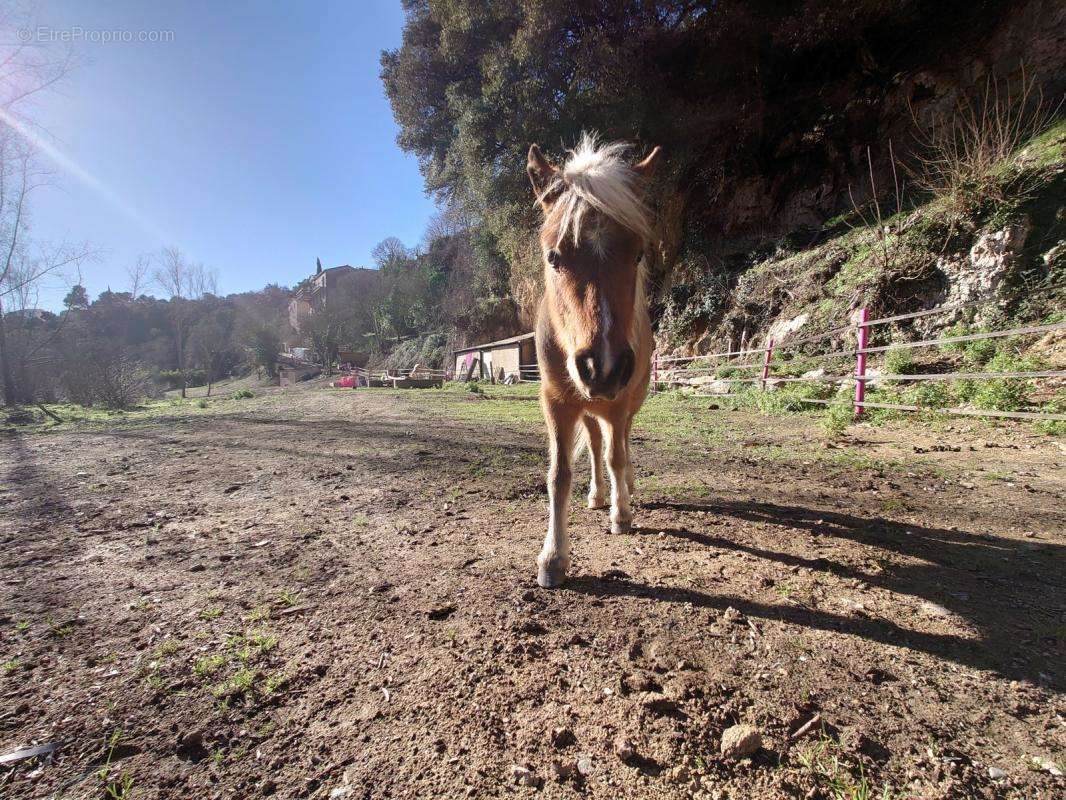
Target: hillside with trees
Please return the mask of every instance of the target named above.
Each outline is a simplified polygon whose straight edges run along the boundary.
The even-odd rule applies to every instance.
[[[649,196],[656,214],[658,248],[647,254],[660,352],[703,352],[762,340],[772,327],[802,316],[806,331],[837,327],[860,305],[877,314],[903,313],[983,291],[987,319],[1039,320],[1063,306],[1061,289],[1034,293],[1032,287],[1062,284],[1063,129],[1061,124],[1066,12],[1060,4],[1038,0],[1023,2],[721,2],[483,2],[408,0],[403,45],[382,55],[383,80],[402,131],[398,143],[419,157],[427,189],[448,209],[460,209],[508,265],[507,289],[525,326],[532,322],[542,270],[533,243],[536,216],[523,166],[528,145],[537,142],[559,160],[585,129],[633,143],[635,155],[661,144],[667,157]],[[969,255],[987,236],[1010,240],[988,277]]]

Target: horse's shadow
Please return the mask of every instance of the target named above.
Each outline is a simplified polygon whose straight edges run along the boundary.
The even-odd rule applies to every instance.
[[[818,536],[843,538],[884,553],[881,570],[859,569],[825,557],[811,558],[769,550],[724,537],[682,527],[633,528],[634,533],[646,535],[663,533],[705,547],[734,550],[791,567],[799,567],[853,579],[903,595],[930,602],[932,611],[957,616],[973,629],[975,636],[916,630],[905,614],[887,618],[873,614],[842,614],[799,603],[765,603],[750,597],[709,593],[689,588],[649,585],[627,577],[577,576],[567,584],[572,591],[603,597],[623,595],[721,610],[731,606],[747,615],[858,636],[883,643],[920,650],[960,664],[992,670],[1008,677],[1062,684],[1063,643],[1059,632],[1066,604],[1066,548],[1056,544],[1019,542],[982,534],[895,522],[879,517],[866,518],[837,512],[767,503],[729,501],[703,504],[667,502],[646,503],[643,508],[676,512],[701,512],[790,529],[802,529]]]

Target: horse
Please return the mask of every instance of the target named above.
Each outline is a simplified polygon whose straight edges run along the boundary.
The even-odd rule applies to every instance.
[[[645,290],[644,251],[653,238],[650,213],[644,199],[646,184],[656,168],[662,150],[657,146],[642,160],[632,165],[625,159],[626,143],[599,143],[594,135],[584,134],[561,168],[554,166],[534,143],[528,151],[527,171],[544,218],[538,235],[544,270],[544,293],[539,306],[535,340],[541,378],[539,399],[549,436],[549,466],[547,477],[549,516],[544,545],[537,559],[539,585],[548,589],[563,584],[570,564],[570,545],[567,528],[577,428],[582,426],[591,466],[588,508],[606,507],[604,448],[610,481],[610,531],[615,534],[627,532],[632,524],[631,496],[635,489],[629,442],[632,420],[647,396],[653,340]]]

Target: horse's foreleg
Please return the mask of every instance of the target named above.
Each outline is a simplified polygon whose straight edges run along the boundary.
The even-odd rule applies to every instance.
[[[631,431],[634,415],[628,415],[625,427],[625,443],[626,463],[625,474],[627,487],[631,497],[635,491],[635,481],[631,450]]]
[[[606,479],[603,449],[603,437],[599,421],[592,416],[586,415],[583,419],[589,455],[591,471],[591,478],[588,496],[588,508],[593,509],[603,508],[607,503]]]
[[[607,426],[609,432],[608,447],[608,465],[611,481],[611,508],[610,517],[612,533],[624,533],[630,530],[633,516],[630,504],[630,486],[627,474],[629,460],[627,439],[628,423],[626,417],[618,419],[608,419]]]
[[[549,497],[549,516],[548,527],[542,550],[537,560],[539,585],[546,588],[557,586],[564,581],[570,561],[570,546],[567,528],[572,477],[571,461],[573,450],[577,411],[566,406],[547,406],[545,415],[549,431],[549,455],[550,463],[547,478],[547,485]]]

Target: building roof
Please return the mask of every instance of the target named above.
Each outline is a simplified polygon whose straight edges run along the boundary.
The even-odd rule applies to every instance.
[[[523,341],[529,340],[534,338],[535,334],[531,332],[516,336],[495,341],[456,349],[453,353],[458,354],[475,351],[493,349],[507,345],[518,344]]]

